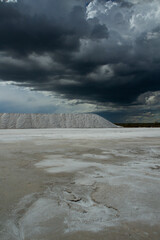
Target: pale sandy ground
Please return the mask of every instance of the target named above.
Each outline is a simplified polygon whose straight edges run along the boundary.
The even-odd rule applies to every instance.
[[[160,240],[160,129],[120,129],[58,129],[24,130],[0,130],[0,240],[77,240],[81,239],[88,240],[134,240],[147,239]]]

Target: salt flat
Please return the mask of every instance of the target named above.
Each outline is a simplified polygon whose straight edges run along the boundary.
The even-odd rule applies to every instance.
[[[13,130],[15,129],[0,130],[0,239],[5,240],[29,240],[82,239],[87,240],[92,239],[125,239],[147,239],[160,240],[160,200],[160,129],[144,128],[131,129],[121,128],[115,128],[113,129],[27,129]]]

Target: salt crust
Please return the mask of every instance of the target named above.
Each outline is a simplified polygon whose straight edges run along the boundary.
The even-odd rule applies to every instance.
[[[26,129],[0,129],[0,142],[11,143],[9,142],[26,141],[32,141],[36,140],[35,144],[40,145],[48,144],[46,140],[79,140],[83,139],[88,140],[110,140],[115,139],[119,140],[123,139],[150,138],[154,137],[155,138],[159,138],[160,136],[160,128],[126,128],[120,129],[122,128],[107,128],[105,129]]]
[[[158,145],[147,147],[143,144],[136,149],[131,147],[128,150],[122,143],[119,148],[109,149],[101,148],[101,154],[91,154],[87,152],[78,156],[75,151],[70,157],[66,157],[66,153],[62,151],[56,155],[51,155],[42,161],[35,164],[35,167],[52,175],[64,173],[74,174],[73,182],[64,182],[56,186],[50,186],[45,191],[38,194],[32,194],[27,196],[22,199],[12,213],[12,216],[6,224],[6,232],[8,234],[3,236],[2,240],[14,240],[37,239],[44,234],[49,234],[57,231],[64,233],[80,231],[88,231],[97,232],[103,230],[107,227],[119,225],[124,222],[133,222],[138,221],[149,224],[157,224],[160,220],[160,206],[159,201],[160,197],[159,184],[160,149]],[[136,137],[153,136],[157,137],[159,134],[159,129],[139,129],[134,131],[133,129],[115,129],[110,132],[109,130],[102,131],[106,138],[117,139],[126,139],[130,136],[131,141]],[[62,133],[61,139],[66,134],[68,140],[70,135],[74,137],[79,133],[79,129],[72,132],[64,132],[55,130],[57,135]],[[111,162],[109,158],[125,158],[125,161]],[[96,139],[98,137],[95,130],[91,135]],[[90,134],[90,130],[82,132],[81,138],[86,133]],[[36,135],[36,143],[43,144]],[[35,135],[27,134],[34,139]],[[42,132],[47,130],[38,133],[43,136]]]
[[[139,221],[145,222],[149,224],[155,224],[160,221],[159,188],[159,171],[153,170],[156,165],[160,165],[160,158],[159,160],[160,149],[154,146],[150,148],[141,147],[143,154],[138,160],[132,149],[132,155],[128,154],[128,158],[132,160],[121,164],[111,164],[107,163],[108,159],[106,156],[106,163],[98,163],[94,161],[87,161],[92,155],[86,153],[79,157],[79,159],[63,158],[63,155],[58,155],[50,156],[46,159],[34,165],[51,174],[55,174],[65,172],[75,172],[75,183],[67,186],[56,186],[47,189],[45,192],[38,195],[30,195],[21,200],[13,214],[13,218],[7,223],[12,235],[12,239],[20,240],[29,239],[39,236],[44,233],[49,233],[52,226],[52,231],[60,231],[65,233],[79,231],[89,231],[96,232],[111,226],[115,226],[126,221],[130,222]],[[104,150],[103,155],[93,155],[93,160],[104,159],[106,154]],[[121,155],[127,155],[127,151],[121,149]],[[24,214],[20,217],[18,212],[23,212],[24,208]],[[115,155],[119,154],[115,151]],[[85,156],[86,160],[84,161]]]

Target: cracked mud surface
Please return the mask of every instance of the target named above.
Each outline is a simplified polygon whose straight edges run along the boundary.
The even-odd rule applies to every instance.
[[[84,130],[83,137],[78,135],[79,131],[74,130],[74,137],[58,130],[57,135],[51,135],[52,130],[37,130],[39,134],[26,132],[26,139],[25,136],[25,131],[7,131],[6,136],[4,130],[0,132],[0,239],[5,240],[67,240],[82,239],[87,240],[106,239],[110,240],[115,239],[156,240],[160,240],[160,193],[159,189],[160,179],[160,174],[159,170],[160,162],[160,148],[159,144],[160,136],[160,130],[156,129],[156,135],[154,138],[154,130],[150,130],[144,129],[139,135],[133,136],[133,129],[129,137],[129,129],[119,129],[112,131],[103,130],[99,130],[99,134],[105,134],[102,139],[96,135],[90,136],[91,131]],[[143,137],[148,130],[148,138]],[[18,137],[23,133],[23,139]],[[8,138],[10,133],[11,139]],[[127,134],[125,137],[125,130]]]

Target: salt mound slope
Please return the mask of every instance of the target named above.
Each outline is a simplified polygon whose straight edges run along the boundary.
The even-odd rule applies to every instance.
[[[105,119],[95,114],[19,114],[3,113],[5,114],[0,114],[0,129],[17,129],[38,128],[109,128],[118,127]]]

